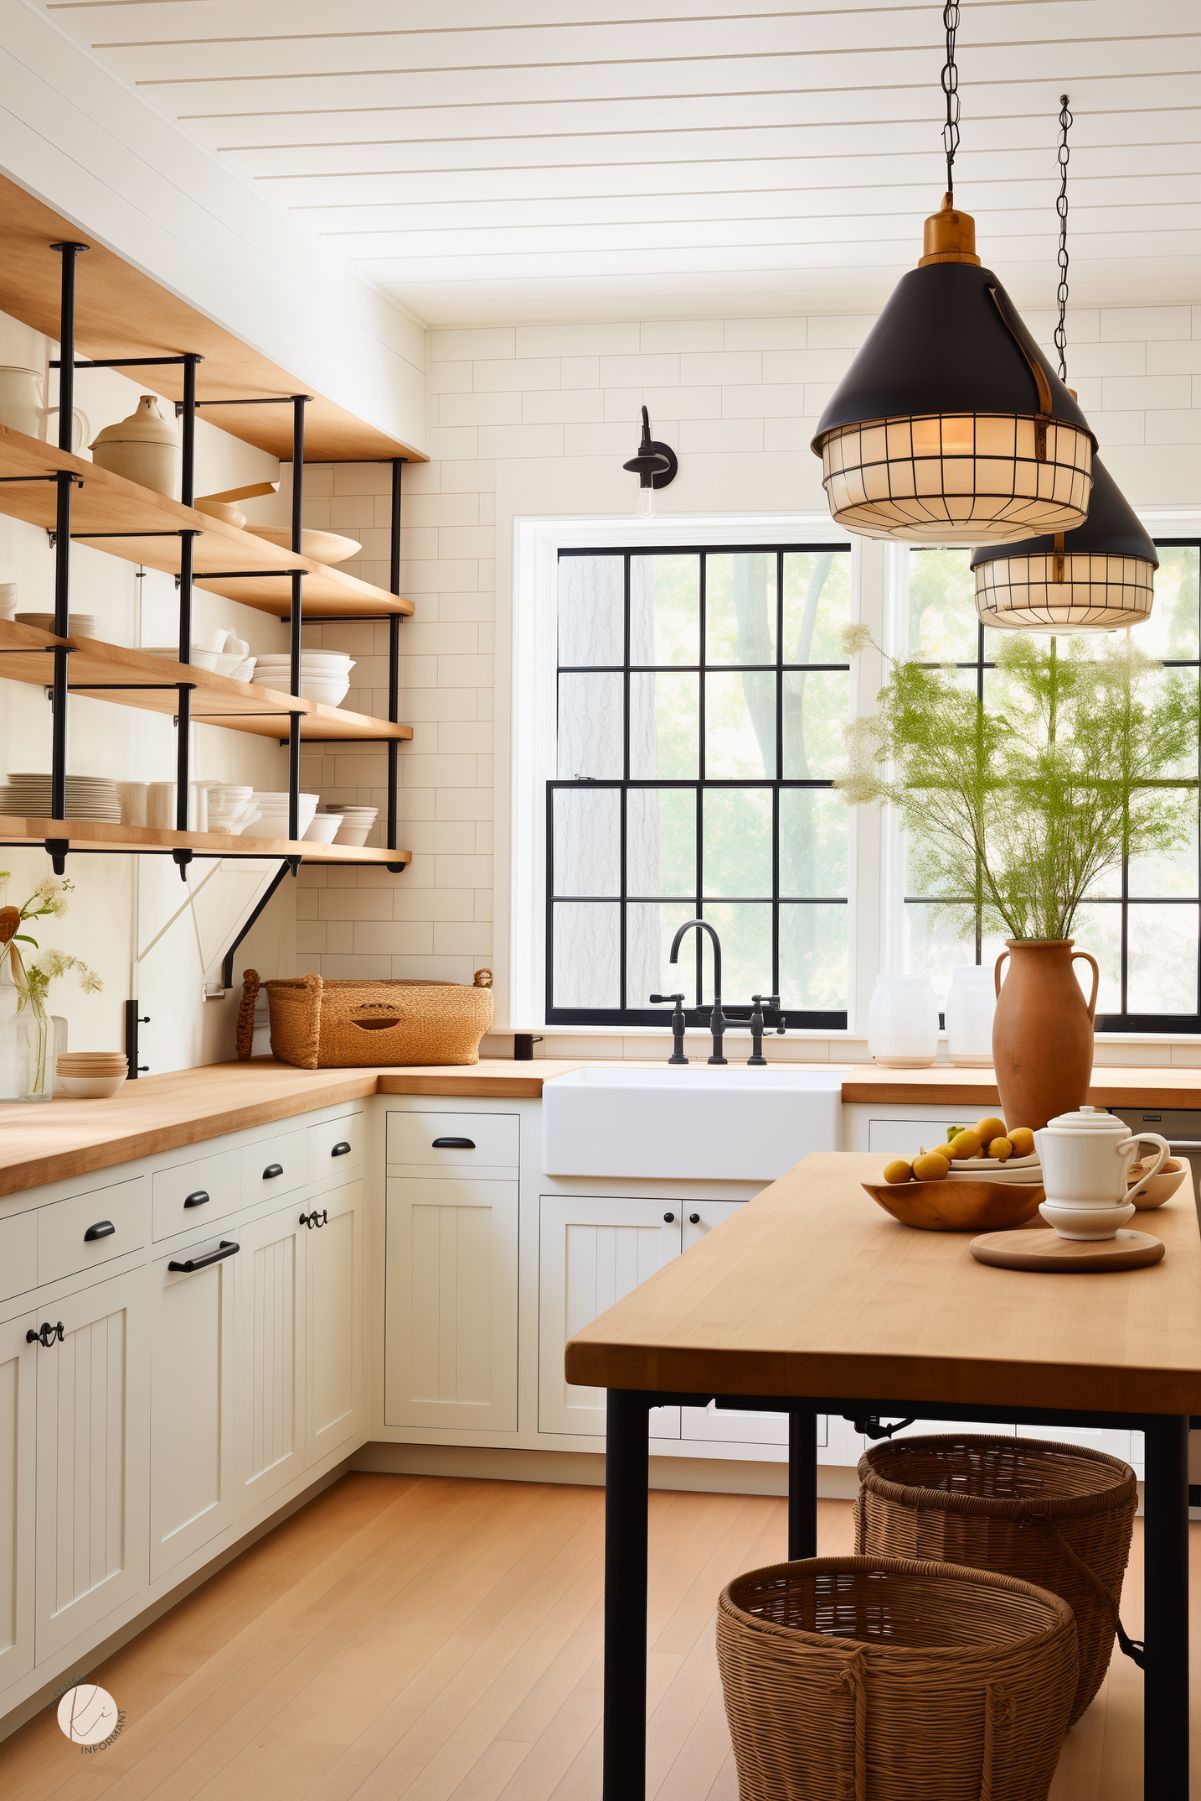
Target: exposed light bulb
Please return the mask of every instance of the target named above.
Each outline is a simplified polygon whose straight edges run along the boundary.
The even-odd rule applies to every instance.
[[[656,490],[648,484],[647,486],[640,486],[637,492],[636,516],[642,518],[650,518],[656,514]]]

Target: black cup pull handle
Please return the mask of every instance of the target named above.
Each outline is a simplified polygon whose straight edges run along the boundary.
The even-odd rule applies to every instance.
[[[701,1216],[698,1212],[693,1212],[688,1215],[688,1223],[694,1226],[701,1224]]]
[[[202,1256],[180,1260],[171,1260],[167,1267],[170,1272],[190,1274],[202,1270],[236,1255],[240,1250],[240,1245],[234,1241],[222,1241],[216,1249]]]
[[[473,1150],[477,1148],[475,1142],[468,1137],[456,1136],[441,1136],[432,1141],[432,1148],[446,1149]]]
[[[340,1141],[331,1148],[330,1154],[331,1158],[339,1157],[350,1154],[352,1147],[348,1141]]]
[[[209,1203],[210,1199],[209,1193],[204,1190],[197,1190],[186,1196],[183,1203],[184,1209],[193,1209]]]
[[[116,1228],[112,1221],[106,1219],[94,1223],[88,1227],[84,1234],[84,1242],[89,1243],[104,1239],[115,1234]]]
[[[283,1174],[283,1166],[277,1162],[272,1163],[265,1167],[262,1173],[262,1179],[266,1180],[277,1178]]]

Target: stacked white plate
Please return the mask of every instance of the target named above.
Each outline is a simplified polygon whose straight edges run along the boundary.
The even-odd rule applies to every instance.
[[[300,693],[303,698],[333,706],[340,704],[348,691],[354,662],[347,653],[313,650],[302,651]],[[259,684],[284,693],[291,692],[291,661],[288,653],[270,653],[256,657],[255,678]]]
[[[111,779],[67,775],[66,814],[69,819],[122,822],[121,805],[116,785]],[[34,817],[49,817],[51,804],[51,776],[30,772],[10,772],[7,785],[0,789],[0,813]]]
[[[1022,1157],[1014,1156],[1003,1163],[984,1157],[961,1160],[952,1164],[948,1180],[985,1180],[1002,1183],[1035,1184],[1041,1182],[1041,1162],[1036,1152]]]
[[[378,815],[378,808],[374,807],[332,803],[322,810],[326,814],[341,813],[342,821],[333,840],[337,844],[358,847],[363,846]]]
[[[245,826],[243,835],[249,838],[256,837],[282,839],[289,839],[289,798],[287,792],[256,792],[253,797],[253,806],[258,809],[258,819],[253,819]],[[319,795],[301,792],[299,799],[297,838],[303,839],[316,813]]]

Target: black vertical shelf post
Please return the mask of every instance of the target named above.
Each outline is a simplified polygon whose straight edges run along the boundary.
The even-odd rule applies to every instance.
[[[291,526],[291,549],[295,556],[301,555],[302,535],[304,435],[304,412],[307,396],[295,394],[292,398],[293,420],[293,448]],[[302,657],[302,597],[303,569],[294,569],[291,574],[290,631],[290,679],[292,695],[299,696],[301,691]],[[292,712],[289,719],[289,839],[299,840],[299,803],[301,728],[301,715]],[[297,863],[292,873],[299,873]]]
[[[77,257],[89,247],[77,241],[61,241],[51,246],[62,258],[60,297],[60,356],[58,449],[71,453],[73,432],[75,287]],[[60,645],[53,651],[52,716],[51,818],[59,822],[67,817],[67,747],[68,651]],[[72,474],[60,471],[56,480],[55,573],[54,630],[58,638],[69,636],[69,611]],[[65,866],[66,838],[48,843],[55,873],[62,874]]]
[[[196,377],[200,356],[188,353],[183,359],[183,389],[181,435],[181,503],[189,508],[194,504],[195,462]],[[179,832],[188,831],[190,761],[191,685],[181,682],[178,687],[177,720],[176,826]],[[178,658],[181,664],[190,665],[191,657],[194,539],[197,533],[186,530],[180,533],[179,623]],[[183,880],[187,880],[187,868],[193,853],[186,849],[176,849],[173,856]]]
[[[400,592],[400,548],[403,459],[392,459],[391,466],[390,554],[390,591],[397,597]],[[399,655],[401,615],[394,613],[389,616],[388,721],[394,724],[399,721],[400,660]],[[386,749],[387,771],[386,847],[395,850],[397,843],[398,778],[398,741],[393,738],[388,741]]]

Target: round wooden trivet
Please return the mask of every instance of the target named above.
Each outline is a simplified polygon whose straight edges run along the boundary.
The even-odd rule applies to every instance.
[[[1138,1268],[1158,1263],[1165,1254],[1165,1244],[1148,1233],[1120,1229],[1113,1239],[1097,1241],[1067,1241],[1051,1229],[1027,1230],[986,1233],[972,1240],[969,1247],[974,1258],[982,1263],[997,1267],[1050,1272],[1098,1272]]]

